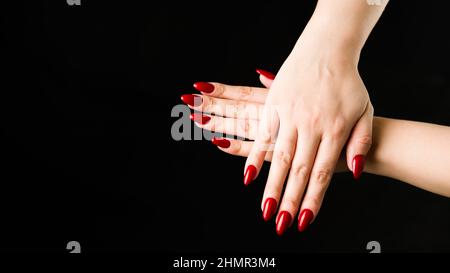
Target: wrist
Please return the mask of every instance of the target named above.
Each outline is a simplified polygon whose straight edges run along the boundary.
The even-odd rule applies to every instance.
[[[386,149],[391,143],[395,143],[396,138],[393,134],[393,128],[394,130],[396,125],[395,120],[386,118],[374,117],[373,122],[373,126],[372,145],[370,150],[367,156],[366,161],[365,171],[369,173],[384,176],[390,176],[389,170],[393,168],[395,164],[389,161],[389,149],[390,148]]]
[[[383,11],[388,1],[384,1],[383,5],[375,6],[368,5],[366,1],[360,0],[337,1],[333,0],[319,0],[316,7],[315,11],[304,30],[297,43],[295,48],[307,48],[319,50],[324,54],[339,58],[341,60],[347,60],[357,65],[362,48],[370,33]]]
[[[333,27],[329,27],[323,22],[318,23],[310,21],[302,33],[289,57],[303,61],[311,60],[311,64],[316,64],[319,62],[329,65],[335,65],[340,66],[345,65],[349,65],[356,68],[358,64],[362,45],[352,37],[348,35],[340,35],[333,31]]]

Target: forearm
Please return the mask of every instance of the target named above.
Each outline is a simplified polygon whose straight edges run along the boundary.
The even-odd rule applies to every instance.
[[[373,144],[368,156],[365,171],[371,173],[394,178],[403,181],[420,188],[439,194],[450,197],[450,127],[426,123],[375,117],[373,125]]]
[[[433,124],[402,120],[374,117],[373,124],[373,143],[366,160],[364,172],[393,178],[407,183],[422,189],[442,195],[450,197],[450,127]],[[343,155],[336,166],[336,172],[349,171]]]
[[[321,56],[313,56],[317,61],[317,58],[345,59],[346,62],[351,57],[350,61],[356,64],[359,59],[359,55],[362,48],[369,35],[382,13],[388,2],[387,0],[381,1],[381,5],[369,5],[366,0],[319,0],[313,15],[305,28],[292,53],[297,56],[297,52],[302,52],[306,51],[310,53],[316,50]]]

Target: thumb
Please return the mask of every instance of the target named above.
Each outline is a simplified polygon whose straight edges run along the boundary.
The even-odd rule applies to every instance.
[[[374,110],[372,105],[369,101],[365,111],[354,127],[350,135],[346,151],[346,156],[348,168],[353,172],[353,175],[356,180],[360,178],[364,168],[366,156],[370,149],[372,142],[372,125]]]
[[[260,80],[261,82],[266,88],[270,88],[272,83],[275,78],[275,75],[272,73],[268,71],[261,69],[256,69],[256,71],[260,76]]]

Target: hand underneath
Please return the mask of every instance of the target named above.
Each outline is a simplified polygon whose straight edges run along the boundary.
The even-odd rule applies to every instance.
[[[204,94],[201,98],[201,104],[190,108],[206,113],[214,113],[215,116],[202,115],[198,114],[193,115],[193,119],[197,121],[197,125],[205,129],[246,138],[252,140],[258,137],[258,129],[262,123],[264,104],[271,97],[272,87],[270,93],[264,88],[229,86],[216,83],[211,83],[214,87],[212,93]],[[340,147],[321,150],[324,155],[322,166],[327,166],[326,173],[321,170],[318,176],[325,175],[326,181],[313,181],[319,184],[310,191],[309,203],[304,204],[308,199],[302,199],[305,189],[311,187],[307,178],[308,174],[304,174],[300,177],[292,177],[292,168],[287,181],[296,184],[286,187],[280,211],[283,211],[283,204],[290,205],[284,211],[288,211],[290,215],[295,215],[301,203],[313,213],[317,215],[324,195],[345,141],[350,133],[351,129],[339,128],[337,132],[332,125],[333,135],[324,137],[323,131],[319,131],[316,135],[321,137],[316,138],[316,151],[321,142],[325,140],[331,144],[335,144]],[[355,80],[349,72],[348,79],[353,85],[363,89],[361,99],[367,99],[365,109],[359,110],[357,103],[352,103],[351,108],[354,112],[361,111],[357,126],[353,132],[353,139],[360,139],[355,142],[350,141],[347,151],[352,151],[351,146],[354,142],[354,154],[366,154],[370,146],[369,135],[365,135],[362,142],[362,134],[371,133],[371,121],[373,110],[364,87],[358,76]],[[271,189],[269,183],[266,187],[262,208],[265,220],[268,220],[278,208],[273,203],[279,203],[285,178],[280,178],[275,185],[275,190]],[[253,142],[235,140],[231,141],[224,139],[214,139],[215,144],[224,147],[226,152],[247,157],[251,152]],[[287,119],[293,123],[292,128],[299,128],[303,131],[326,128],[320,116],[315,120],[319,123],[315,126],[306,127],[300,122],[296,122],[290,114]],[[275,154],[274,151],[260,152],[259,157],[264,153],[262,160],[284,160]],[[344,119],[348,119],[351,113],[344,111],[340,113],[336,109],[333,118],[340,117],[340,126],[344,126]],[[262,75],[260,79],[266,87],[270,87],[273,80]],[[292,161],[282,162],[278,166],[284,163],[286,168],[285,173],[288,173]],[[341,159],[340,170],[352,169],[352,164],[346,167]],[[293,141],[284,145],[296,148],[297,142]],[[320,108],[312,108],[302,102],[302,107],[309,110]],[[318,106],[325,108],[326,104],[318,99]],[[304,123],[312,125],[306,118],[298,117]],[[370,127],[364,127],[364,117],[368,122]],[[300,129],[296,129],[295,133],[298,138]],[[317,158],[314,150],[314,155],[310,162]],[[208,121],[203,123],[205,116]],[[296,197],[296,200],[286,199]],[[276,144],[281,140],[276,139]],[[273,164],[270,171],[273,172]],[[305,219],[309,222],[313,219]],[[367,133],[364,128],[368,129]]]

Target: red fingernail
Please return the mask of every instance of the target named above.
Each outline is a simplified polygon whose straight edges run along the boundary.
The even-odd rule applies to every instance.
[[[365,159],[364,155],[356,155],[353,160],[352,164],[353,174],[354,179],[358,180],[361,176],[362,175],[365,163]]]
[[[201,92],[206,93],[210,93],[214,91],[214,85],[206,82],[197,82],[193,84],[194,88]]]
[[[272,73],[262,69],[256,69],[256,72],[261,75],[263,75],[263,76],[272,80],[276,79],[275,78],[275,75]]]
[[[292,220],[291,214],[290,213],[286,211],[282,211],[278,217],[277,219],[276,228],[276,232],[280,237],[285,232],[290,225]]]
[[[214,137],[213,136],[212,141],[213,144],[222,148],[229,148],[230,146],[230,141],[226,139],[222,138],[218,138]]]
[[[277,205],[277,201],[273,198],[267,198],[264,204],[263,211],[263,219],[266,221],[270,220],[276,212]]]
[[[301,232],[305,231],[307,229],[314,217],[314,215],[312,211],[308,209],[304,209],[300,214],[300,215],[298,219],[298,231]]]
[[[246,186],[248,185],[255,179],[257,171],[255,166],[253,165],[249,165],[246,170],[244,176],[244,185]]]
[[[203,101],[201,97],[202,96],[199,96],[191,94],[186,94],[181,96],[181,100],[186,104],[187,104],[192,107],[199,106],[201,105]]]
[[[211,118],[212,117],[196,113],[191,113],[190,115],[190,119],[202,125],[203,125],[209,122]]]

